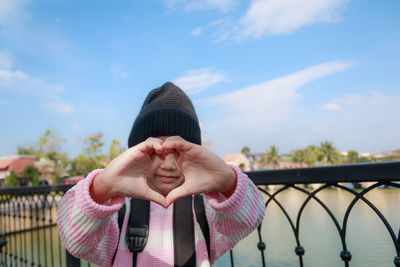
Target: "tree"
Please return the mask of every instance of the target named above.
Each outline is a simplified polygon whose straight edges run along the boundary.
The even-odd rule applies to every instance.
[[[39,170],[32,166],[26,166],[23,171],[21,175],[23,178],[27,178],[31,183],[34,186],[39,184],[39,176],[40,174]]]
[[[39,149],[38,149],[37,153],[39,157],[42,157],[47,156],[48,153],[57,152],[61,151],[61,147],[64,142],[65,144],[65,139],[63,138],[59,135],[52,129],[47,129],[45,133],[41,136],[38,142]]]
[[[340,160],[339,151],[335,148],[333,147],[332,142],[325,141],[320,143],[318,159],[321,162],[327,164],[334,164],[339,162]]]
[[[15,187],[19,186],[18,178],[16,173],[13,171],[11,171],[9,175],[5,177],[5,182],[4,186],[8,188]]]
[[[293,151],[292,149],[291,159],[294,163],[295,162],[302,164],[305,163],[307,156],[307,150],[302,148],[301,149],[295,150]]]
[[[250,148],[248,146],[244,146],[241,150],[241,153],[244,154],[249,154],[250,152]]]
[[[279,168],[279,163],[280,157],[278,153],[278,148],[273,145],[271,145],[269,151],[268,148],[264,154],[264,158],[265,156],[266,163],[271,164],[273,165],[273,169],[275,169]]]
[[[100,155],[101,150],[104,145],[103,136],[105,135],[101,132],[97,132],[87,137],[83,140],[84,145],[86,146],[84,150],[85,151],[87,156],[92,157],[96,157]]]
[[[292,151],[291,160],[295,162],[308,164],[306,165],[308,166],[314,166],[315,164],[318,160],[318,154],[319,156],[318,148],[313,145],[310,145],[305,148],[301,148],[297,150]]]
[[[100,154],[101,150],[104,145],[103,136],[103,132],[99,132],[91,135],[85,138],[82,142],[83,146],[82,153],[79,155],[72,161],[71,166],[72,167],[69,172],[70,175],[84,175],[88,174],[93,169],[105,168],[107,156]]]
[[[347,162],[350,163],[356,163],[360,161],[358,152],[354,150],[349,150],[347,154]]]
[[[41,136],[38,142],[39,149],[37,150],[36,157],[41,158],[43,157],[49,160],[52,163],[48,167],[54,168],[53,169],[54,182],[58,183],[62,182],[61,177],[63,170],[68,162],[68,158],[65,154],[61,152],[61,147],[65,140],[52,129],[47,129],[45,133]]]
[[[117,157],[119,155],[123,152],[124,152],[124,150],[121,145],[119,141],[115,139],[113,139],[111,144],[109,148],[109,153],[108,160],[110,161]]]
[[[29,145],[25,147],[21,146],[18,146],[17,149],[17,154],[24,155],[35,155],[37,154],[37,150],[32,146]]]

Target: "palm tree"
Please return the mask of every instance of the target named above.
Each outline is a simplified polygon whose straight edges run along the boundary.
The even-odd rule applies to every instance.
[[[250,148],[248,146],[244,146],[241,150],[241,153],[246,155],[250,153]]]
[[[303,148],[296,150],[292,150],[291,159],[294,162],[300,163],[302,165],[306,162],[307,156],[307,150]]]
[[[264,154],[265,160],[266,158],[266,163],[271,164],[273,165],[273,169],[278,169],[279,167],[279,163],[280,157],[278,153],[278,148],[273,145],[271,145],[269,151],[268,148]]]
[[[335,148],[333,147],[332,142],[325,141],[320,143],[318,160],[323,163],[328,164],[334,164],[339,162],[339,151]]]
[[[359,162],[359,155],[357,151],[353,150],[349,150],[347,154],[347,162],[350,163],[355,163]]]

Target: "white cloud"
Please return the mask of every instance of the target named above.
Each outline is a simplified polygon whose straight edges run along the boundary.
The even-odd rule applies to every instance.
[[[7,53],[3,51],[0,51],[0,69],[8,69],[12,67],[14,60],[14,58],[10,55]]]
[[[190,32],[190,35],[195,36],[199,36],[201,35],[203,31],[202,27],[198,27],[194,29]]]
[[[369,101],[374,105],[379,105],[387,103],[389,100],[390,99],[386,96],[378,92],[374,91],[373,93],[372,91],[370,98],[369,96]]]
[[[245,16],[240,19],[238,37],[244,37],[249,36],[257,38],[270,34],[278,34],[292,32],[306,25],[319,22],[328,23],[335,23],[340,21],[340,12],[347,0],[269,0],[253,0],[251,5]]]
[[[19,15],[20,15],[22,11],[21,10],[22,5],[29,1],[26,0],[0,0],[0,25],[7,24],[9,23]]]
[[[246,139],[248,143],[264,140],[269,136],[279,136],[281,128],[292,118],[297,106],[296,100],[298,99],[299,95],[298,89],[307,84],[318,79],[347,69],[355,65],[351,62],[337,61],[330,62],[313,66],[292,74],[246,87],[239,90],[198,101],[199,105],[204,108],[216,107],[221,111],[215,113],[220,115],[215,118],[213,122],[205,126],[206,130],[214,139],[219,146],[220,151],[232,152],[232,144],[244,145],[242,139]]]
[[[51,110],[56,113],[64,115],[69,115],[74,113],[74,108],[70,105],[65,103],[57,102],[50,102],[52,103],[47,103],[42,105],[41,107],[44,109],[48,109]]]
[[[350,62],[338,61],[334,61],[310,67],[304,70],[283,77],[253,85],[233,92],[213,97],[205,101],[211,104],[224,105],[230,107],[229,111],[234,111],[235,115],[240,115],[241,117],[245,117],[250,114],[258,114],[259,112],[272,111],[281,115],[289,113],[291,102],[297,97],[297,89],[310,82],[317,79],[346,69],[355,65]],[[245,114],[244,116],[239,114]]]
[[[187,71],[181,76],[172,81],[176,84],[189,94],[195,94],[207,89],[212,86],[219,83],[227,81],[227,74],[222,72],[213,71],[213,69],[209,68],[203,68],[205,69],[191,70]]]
[[[110,67],[110,71],[115,79],[124,79],[128,77],[129,76],[129,72],[127,71],[123,65],[116,62],[113,62]]]
[[[205,10],[216,9],[222,12],[226,12],[230,10],[237,4],[238,0],[166,0],[164,1],[167,7],[171,9],[176,7],[179,6],[183,6],[183,9],[188,12],[198,10]]]
[[[74,113],[74,109],[69,105],[60,100],[60,94],[66,90],[63,85],[55,83],[49,83],[40,79],[33,77],[21,70],[1,69],[0,67],[0,90],[7,90],[23,97],[29,97],[31,102],[36,100],[43,101],[49,101],[49,103],[41,105],[41,108],[50,109],[57,113],[66,115]],[[0,58],[0,63],[3,63],[3,66],[8,67],[12,67],[12,58],[11,61],[7,54],[0,54],[4,56]]]
[[[350,149],[355,149],[359,151],[380,151],[398,149],[397,139],[400,132],[400,117],[396,115],[400,113],[400,95],[393,93],[388,95],[375,91],[371,91],[373,92],[354,95],[345,95],[332,100],[332,103],[337,103],[341,105],[342,109],[340,113],[335,112],[319,117],[316,115],[308,121],[315,121],[325,129],[323,135],[319,135],[319,140],[328,139],[340,145],[341,149],[346,151]]]
[[[39,94],[43,96],[51,97],[59,93],[64,91],[63,85],[57,84],[49,84],[39,79],[31,77],[23,71],[19,70],[12,70],[0,69],[0,88],[6,88],[11,90],[16,91],[33,94]]]
[[[339,111],[341,110],[341,106],[339,104],[335,103],[328,103],[324,104],[320,107],[322,108],[329,111]]]
[[[342,96],[341,97],[332,99],[330,102],[320,106],[321,108],[332,111],[336,111],[344,109],[347,111],[351,109],[366,109],[367,106],[369,109],[373,109],[373,106],[381,106],[390,103],[391,99],[387,96],[381,93],[376,91],[372,91],[371,93],[367,94],[350,94]]]

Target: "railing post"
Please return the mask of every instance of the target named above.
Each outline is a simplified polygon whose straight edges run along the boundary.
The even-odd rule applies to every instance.
[[[81,266],[81,262],[79,258],[77,258],[72,255],[66,250],[66,255],[67,267],[79,267]]]

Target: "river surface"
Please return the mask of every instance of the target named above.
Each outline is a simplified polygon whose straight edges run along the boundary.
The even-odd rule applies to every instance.
[[[350,266],[363,267],[368,266],[387,267],[394,267],[393,259],[396,254],[393,242],[383,223],[370,207],[360,201],[354,207],[349,218],[346,239],[348,249],[352,255]],[[300,242],[306,251],[303,257],[304,266],[312,267],[329,266],[345,266],[339,255],[342,250],[340,238],[334,223],[324,209],[316,201],[311,200],[304,210],[300,221]],[[296,244],[293,232],[285,216],[276,204],[272,202],[267,208],[261,231],[262,238],[266,245],[265,255],[266,266],[273,267],[299,266],[299,260],[294,251]],[[28,259],[29,263],[33,260],[36,264],[40,262],[43,266],[59,266],[61,261],[65,267],[65,253],[63,248],[59,243],[57,228],[53,227],[28,232],[24,235],[19,234],[7,237],[9,241],[8,252],[15,249]],[[399,210],[400,198],[400,189],[375,189],[365,195],[384,215],[392,227],[394,232],[398,235],[400,224],[400,214]],[[235,266],[262,266],[260,253],[257,248],[258,238],[257,230],[240,242],[233,250]],[[316,195],[331,209],[342,227],[344,215],[349,204],[353,200],[353,195],[340,189],[326,189]],[[306,198],[304,194],[293,189],[289,189],[279,194],[276,198],[284,207],[295,223],[297,214],[301,205]],[[230,257],[227,253],[218,259],[214,266],[219,267],[230,266]],[[39,248],[35,245],[33,251],[31,244],[39,244],[41,244]],[[44,256],[45,246],[47,252]],[[61,253],[62,259],[58,259]]]
[[[396,255],[394,244],[386,228],[380,219],[370,207],[360,201],[354,207],[349,217],[346,238],[347,248],[353,255],[349,266],[358,267],[374,266],[379,267],[394,267],[393,260]],[[345,266],[340,257],[342,246],[338,232],[332,220],[327,213],[316,201],[312,200],[305,208],[301,217],[300,228],[300,242],[306,251],[303,257],[304,266],[316,267],[323,266]],[[261,230],[262,238],[266,245],[265,255],[266,266],[273,267],[299,266],[299,260],[294,251],[296,244],[295,238],[291,227],[283,213],[275,203],[269,203]],[[397,236],[399,232],[400,222],[400,189],[375,189],[364,196],[375,205],[387,219]],[[235,266],[262,266],[260,253],[257,248],[258,236],[256,231],[244,239],[234,248],[233,253],[235,261]],[[316,195],[329,207],[333,213],[342,227],[344,215],[348,206],[353,199],[353,195],[340,189],[326,189]],[[287,211],[294,222],[301,205],[306,198],[304,194],[293,189],[289,189],[279,194],[277,198]],[[230,262],[229,252],[216,261],[215,267],[229,266]]]

